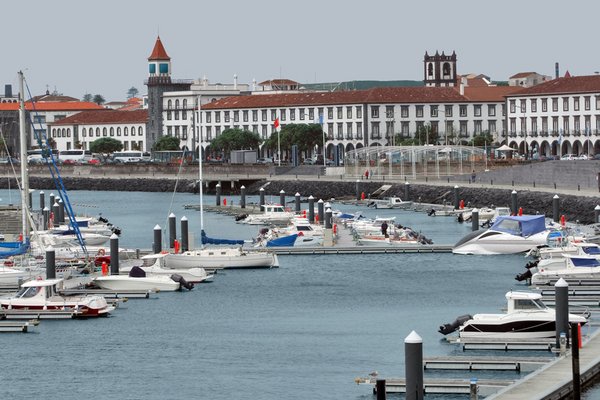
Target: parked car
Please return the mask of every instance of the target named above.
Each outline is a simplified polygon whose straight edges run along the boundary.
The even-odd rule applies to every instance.
[[[86,163],[94,165],[99,165],[101,164],[101,160],[98,158],[92,158]]]
[[[576,159],[574,154],[565,154],[561,156],[560,160],[574,160]]]
[[[574,159],[581,160],[588,160],[588,156],[584,154],[582,154],[578,156]]]
[[[273,158],[269,157],[265,157],[267,158],[261,158],[257,159],[256,163],[259,164],[269,164],[273,163]]]
[[[308,165],[314,165],[316,162],[316,160],[312,158],[305,158],[303,162],[303,164]]]

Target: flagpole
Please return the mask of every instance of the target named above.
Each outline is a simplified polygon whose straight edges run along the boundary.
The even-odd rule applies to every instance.
[[[280,143],[280,129],[277,130],[278,146],[278,166],[281,166],[281,160]]]

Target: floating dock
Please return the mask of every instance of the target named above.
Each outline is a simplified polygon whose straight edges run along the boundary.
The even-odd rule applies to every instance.
[[[279,255],[303,255],[326,254],[386,254],[409,253],[451,253],[453,245],[415,245],[397,246],[393,246],[337,246],[327,247],[323,246],[317,247],[302,246],[284,247],[271,247],[267,248]]]
[[[455,337],[451,338],[447,338],[448,342],[461,345],[463,351],[472,350],[496,350],[505,351],[505,352],[514,350],[533,351],[552,351],[556,341],[554,338],[542,339],[507,339],[479,338],[460,338]]]
[[[432,357],[423,359],[423,365],[425,370],[466,370],[470,371],[481,370],[512,371],[531,371],[536,369],[555,360],[555,358],[547,357],[491,357],[481,356],[473,357],[451,356],[449,357]]]
[[[148,299],[152,293],[157,293],[152,290],[133,290],[123,291],[103,289],[75,289],[69,289],[63,290],[59,293],[66,296],[81,295],[94,295],[101,296],[107,299],[119,299],[125,301],[130,298],[143,298]]]
[[[471,383],[470,379],[431,379],[425,378],[423,382],[424,390],[424,394],[469,394],[471,389]],[[477,381],[478,391],[483,397],[514,384],[514,380],[504,380],[482,379]],[[405,379],[401,378],[386,379],[386,393],[406,393]],[[372,385],[374,395],[376,392],[376,378],[356,378],[355,381],[357,384],[368,385]]]
[[[27,321],[0,321],[0,333],[12,333],[16,332],[27,333],[30,327],[38,326],[40,320],[34,320]]]

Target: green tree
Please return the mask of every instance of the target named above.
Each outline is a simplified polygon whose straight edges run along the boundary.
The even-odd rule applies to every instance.
[[[98,94],[97,94],[93,96],[93,102],[99,105],[103,104],[105,101],[104,97],[102,95]]]
[[[323,145],[323,131],[320,124],[289,124],[282,128],[279,134],[274,132],[264,144],[270,149],[276,150],[278,146],[278,135],[281,148],[283,152],[290,150],[292,145],[297,145],[299,151],[310,151],[317,145]]]
[[[98,153],[107,154],[112,153],[116,151],[120,151],[123,147],[122,143],[118,140],[111,138],[101,138],[97,139],[90,143],[89,148],[93,153]]]
[[[212,140],[210,145],[213,150],[221,151],[227,155],[231,150],[254,149],[258,149],[262,141],[258,134],[250,131],[234,128],[236,129],[226,129],[216,138]]]
[[[422,125],[418,127],[417,131],[415,136],[421,145],[430,144],[434,144],[434,145],[438,143],[438,132],[433,130],[430,124],[425,124],[427,125]]]
[[[180,150],[179,145],[180,147],[180,139],[176,137],[172,136],[163,136],[157,140],[153,146],[153,150],[158,151],[167,151]]]
[[[93,100],[93,95],[89,93],[85,93],[83,96],[82,101],[87,102],[92,102]]]
[[[488,146],[492,144],[494,140],[492,136],[489,132],[490,131],[485,131],[478,135],[475,135],[471,141],[470,140],[469,145],[472,145],[482,147],[486,145],[487,144]]]
[[[127,94],[127,99],[130,99],[137,96],[139,92],[140,91],[136,88],[132,86],[132,87],[128,89]]]

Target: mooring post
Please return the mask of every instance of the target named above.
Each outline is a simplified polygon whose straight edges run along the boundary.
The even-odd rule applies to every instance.
[[[180,221],[181,231],[181,251],[184,252],[189,250],[189,246],[188,219],[184,216],[183,216]]]
[[[219,183],[217,183],[216,188],[216,206],[220,206],[221,204],[221,184]]]
[[[265,204],[265,189],[261,187],[259,190],[259,204],[262,210],[262,206],[266,205]]]
[[[318,223],[324,225],[324,203],[322,199],[319,199],[317,203],[318,211]]]
[[[50,208],[52,208],[55,202],[56,201],[55,196],[52,192],[49,196],[49,204]]]
[[[552,203],[553,217],[553,221],[557,223],[559,222],[560,218],[560,213],[559,196],[554,194]]]
[[[472,227],[472,231],[476,231],[479,230],[479,210],[476,208],[475,207],[472,211],[471,217]]]
[[[246,189],[244,185],[243,184],[240,188],[240,208],[245,209],[246,205]]]
[[[314,223],[315,218],[314,207],[314,198],[311,194],[308,199],[308,215],[309,221],[310,223]]]
[[[355,183],[356,199],[358,201],[362,200],[361,199],[360,190],[360,181],[358,178]]]
[[[409,182],[405,182],[404,191],[404,201],[410,201],[410,184]]]
[[[301,196],[299,192],[298,191],[295,195],[295,211],[298,215],[301,211]]]
[[[162,231],[161,227],[157,224],[154,228],[154,234],[153,251],[156,255],[162,251]]]
[[[175,241],[177,236],[176,235],[176,216],[173,212],[168,216],[169,242],[169,248],[174,248]]]
[[[423,400],[424,395],[423,384],[423,351],[422,338],[413,330],[405,339],[405,374],[406,400]]]
[[[459,186],[455,185],[454,188],[454,209],[459,209],[460,204],[459,193]]]
[[[59,212],[60,207],[58,203],[58,202],[55,201],[53,204],[52,209],[53,217],[53,221],[52,219],[53,226],[58,226],[59,224]]]
[[[40,209],[41,210],[43,211],[45,208],[45,193],[44,191],[40,191],[39,195]]]
[[[110,275],[119,275],[119,238],[114,232],[110,237]]]
[[[43,226],[41,230],[48,230],[49,218],[50,211],[48,207],[45,207],[43,210]]]
[[[561,277],[555,284],[555,311],[556,349],[560,348],[560,337],[561,333],[565,333],[567,337],[567,347],[569,347],[569,325],[568,316],[569,312],[568,297],[568,283]]]
[[[600,205],[597,205],[594,209],[594,223],[596,223],[600,222]]]
[[[518,202],[517,191],[515,190],[514,189],[511,193],[511,214],[513,215],[517,215],[518,213]]]
[[[579,329],[578,324],[573,324],[571,327],[571,336],[573,339],[573,346],[571,346],[572,365],[573,377],[573,399],[578,400],[581,398],[581,387],[580,370],[578,337],[579,333]]]
[[[279,193],[280,195],[280,203],[284,208],[285,206],[285,192],[282,188]]]
[[[478,395],[477,378],[471,378],[470,383],[470,400],[476,400],[478,399]]]
[[[61,198],[58,200],[59,210],[59,221],[61,224],[65,222],[65,210],[64,203]]]
[[[325,212],[325,228],[328,229],[332,229],[332,212],[331,208],[328,207],[326,211]]]
[[[386,380],[384,379],[377,379],[376,382],[376,399],[379,400],[386,400]]]
[[[46,279],[55,279],[56,277],[55,249],[51,246],[50,245],[46,250]]]

